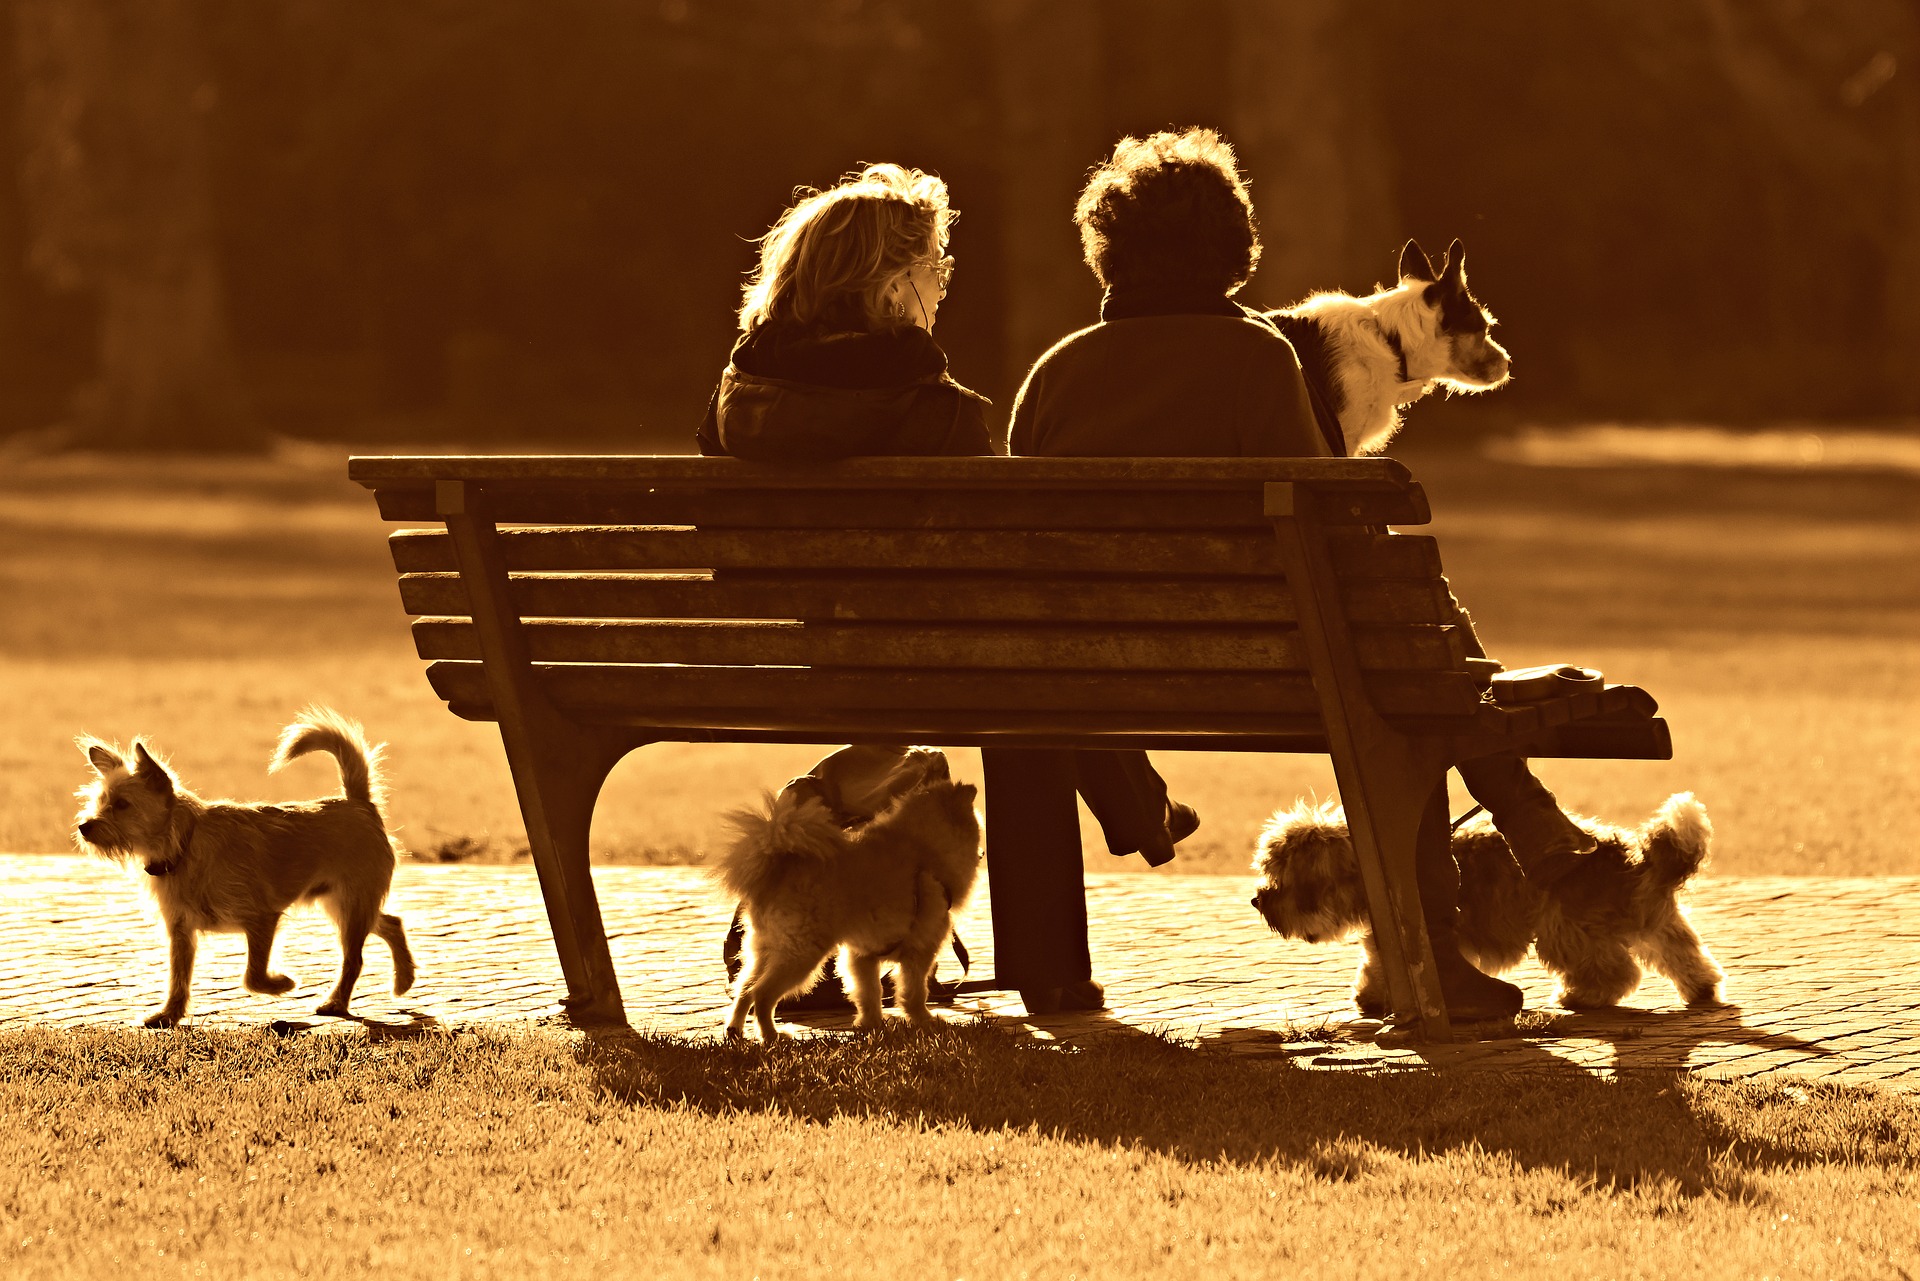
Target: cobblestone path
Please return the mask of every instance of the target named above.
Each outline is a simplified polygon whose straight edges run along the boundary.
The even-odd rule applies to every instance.
[[[1096,973],[1108,986],[1108,1012],[1029,1019],[1011,992],[964,997],[953,1010],[977,1012],[1032,1037],[1068,1041],[1163,1031],[1217,1052],[1281,1058],[1324,1070],[1660,1071],[1739,1079],[1774,1074],[1920,1089],[1920,879],[1703,879],[1692,888],[1694,921],[1729,974],[1729,1009],[1687,1011],[1664,980],[1652,976],[1626,1007],[1600,1014],[1551,1014],[1552,980],[1532,962],[1513,976],[1529,993],[1523,1031],[1432,1048],[1407,1044],[1352,1014],[1349,987],[1357,948],[1310,946],[1272,937],[1248,905],[1252,878],[1149,874],[1088,877]],[[394,999],[384,947],[371,940],[353,1021],[321,1019],[311,1012],[338,963],[330,923],[316,912],[293,913],[281,930],[280,961],[303,985],[284,999],[253,996],[239,988],[244,948],[236,935],[207,937],[200,951],[191,1021],[198,1026],[403,1027],[531,1020],[556,1013],[561,979],[532,867],[406,865],[399,869],[389,908],[404,917],[421,972],[413,992]],[[50,855],[0,858],[0,926],[15,943],[0,960],[0,1027],[132,1024],[158,1002],[164,984],[165,950],[136,878],[89,857]],[[719,949],[729,910],[695,868],[604,867],[595,873],[630,1021],[637,1029],[690,1036],[714,1036],[727,1006]],[[983,884],[960,924],[980,975],[993,972]],[[845,1017],[807,1017],[815,1029],[845,1027]]]

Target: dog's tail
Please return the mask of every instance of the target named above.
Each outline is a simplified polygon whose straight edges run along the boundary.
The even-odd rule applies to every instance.
[[[380,767],[384,745],[370,745],[360,724],[331,709],[314,705],[305,710],[298,719],[283,731],[268,771],[276,773],[294,759],[316,751],[327,751],[335,757],[340,769],[344,795],[349,799],[384,808],[385,786]]]
[[[768,793],[759,808],[742,808],[725,817],[736,836],[716,861],[711,873],[734,898],[751,901],[761,898],[776,884],[793,858],[829,860],[846,849],[847,837],[821,798],[802,791],[788,790],[776,795]]]
[[[1689,791],[1670,796],[1642,828],[1644,865],[1652,884],[1663,893],[1672,893],[1699,872],[1709,861],[1712,827],[1704,808]]]

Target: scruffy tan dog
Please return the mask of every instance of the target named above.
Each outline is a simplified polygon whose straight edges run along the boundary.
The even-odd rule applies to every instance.
[[[1463,955],[1486,973],[1500,974],[1520,964],[1531,947],[1561,982],[1557,1000],[1571,1009],[1615,1005],[1639,987],[1642,963],[1671,979],[1688,1005],[1718,1005],[1723,974],[1676,899],[1679,891],[1708,860],[1712,829],[1704,809],[1690,792],[1673,795],[1638,829],[1619,829],[1591,819],[1575,819],[1599,845],[1576,869],[1543,893],[1527,881],[1506,843],[1483,814],[1462,825],[1452,836],[1451,850],[1460,868],[1458,938]],[[1363,1015],[1384,1017],[1391,1004],[1384,966],[1375,948],[1365,898],[1342,810],[1330,801],[1275,813],[1257,842],[1254,866],[1263,881],[1252,902],[1276,933],[1310,942],[1336,942],[1359,936],[1365,949],[1356,980],[1356,1001]]]
[[[76,739],[100,778],[82,789],[75,836],[83,846],[112,859],[141,863],[170,942],[170,981],[165,1003],[145,1020],[146,1027],[171,1027],[185,1015],[199,932],[244,932],[248,950],[244,985],[252,992],[277,996],[295,988],[296,980],[268,969],[279,919],[294,903],[319,902],[339,926],[343,956],[339,979],[318,1013],[345,1017],[360,969],[365,938],[371,931],[387,942],[394,959],[396,996],[408,990],[414,978],[413,962],[400,919],[382,912],[396,858],[379,808],[384,798],[377,748],[370,747],[359,724],[329,709],[310,708],[282,733],[270,772],[313,750],[330,752],[339,762],[344,796],[284,805],[205,801],[183,787],[138,739],[131,757],[93,738]]]
[[[880,972],[883,961],[896,965],[898,1001],[913,1025],[933,1022],[927,1003],[929,977],[952,928],[952,913],[963,904],[979,868],[981,829],[974,807],[977,788],[948,778],[944,758],[933,752],[915,766],[933,765],[925,778],[894,797],[869,822],[847,829],[813,789],[789,787],[757,810],[742,810],[728,817],[739,835],[715,866],[716,879],[741,901],[747,927],[743,964],[726,1033],[741,1036],[751,1007],[764,1042],[778,1039],[773,1015],[778,1000],[812,985],[833,949],[840,948],[840,972],[850,981],[858,1029],[882,1025]]]

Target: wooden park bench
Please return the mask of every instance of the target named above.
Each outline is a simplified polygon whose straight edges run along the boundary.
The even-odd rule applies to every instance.
[[[1383,459],[865,459],[799,470],[700,457],[355,457],[349,467],[389,521],[440,526],[391,534],[401,594],[430,683],[457,716],[499,723],[568,989],[565,1006],[581,1022],[625,1017],[589,869],[587,833],[605,775],[631,749],[657,741],[858,742],[1330,753],[1399,1018],[1442,1040],[1450,1033],[1415,887],[1416,849],[1448,838],[1447,768],[1462,760],[1515,747],[1534,757],[1669,758],[1671,740],[1644,691],[1619,685],[1525,706],[1498,706],[1484,695],[1492,664],[1466,657],[1433,538],[1385,531],[1430,519],[1423,491],[1399,462]]]

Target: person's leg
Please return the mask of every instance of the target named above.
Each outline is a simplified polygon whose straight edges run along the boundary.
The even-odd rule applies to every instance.
[[[1109,852],[1119,857],[1139,851],[1151,866],[1162,866],[1174,857],[1173,845],[1198,827],[1198,816],[1191,808],[1170,803],[1167,786],[1142,750],[1080,750],[1073,753],[1077,790],[1100,825]]]
[[[1500,754],[1462,762],[1456,767],[1471,796],[1486,809],[1496,829],[1506,841],[1530,883],[1541,890],[1562,879],[1596,848],[1594,840],[1562,811],[1554,797],[1518,754]]]
[[[982,750],[986,822],[986,853],[997,977],[1007,986],[1027,990],[1058,989],[1092,979],[1072,753],[1066,750],[987,748]]]
[[[1480,1022],[1512,1017],[1522,1010],[1525,995],[1518,987],[1483,972],[1466,960],[1460,950],[1457,931],[1460,876],[1450,848],[1450,828],[1446,789],[1444,779],[1428,803],[1421,825],[1416,852],[1416,875],[1422,911],[1435,961],[1436,971],[1451,1019],[1462,1022]]]
[[[1470,795],[1486,810],[1532,884],[1543,889],[1564,877],[1596,846],[1593,839],[1568,818],[1552,794],[1531,771],[1524,758],[1509,754],[1466,761],[1456,767]],[[1463,631],[1468,655],[1475,657],[1489,657],[1475,630],[1470,614],[1449,591],[1454,625]]]

